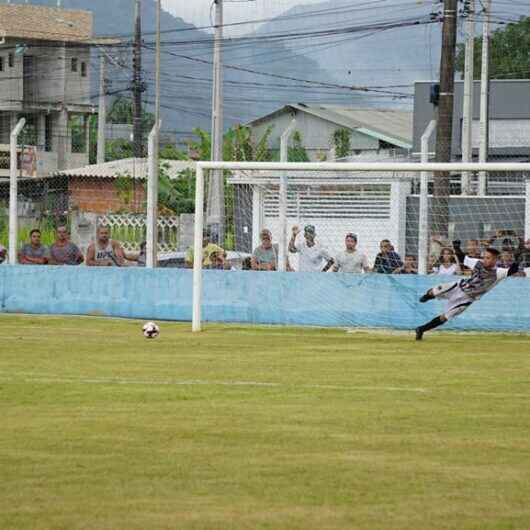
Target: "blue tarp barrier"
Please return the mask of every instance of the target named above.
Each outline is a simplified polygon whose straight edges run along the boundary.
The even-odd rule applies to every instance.
[[[419,296],[436,283],[454,281],[455,277],[368,274],[360,275],[324,273],[287,273],[204,271],[203,320],[207,321],[345,327],[355,326],[411,329],[443,312],[443,302],[418,303]],[[192,272],[184,269],[163,269],[151,270],[138,268],[124,269],[113,268],[4,266],[0,266],[0,311],[12,313],[98,315],[147,319],[190,321],[192,312]],[[525,278],[510,278],[501,283],[463,314],[448,324],[445,329],[503,331],[530,331],[530,280]]]

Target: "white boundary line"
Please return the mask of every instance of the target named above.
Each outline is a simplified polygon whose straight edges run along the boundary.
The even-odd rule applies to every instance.
[[[306,390],[334,390],[357,391],[372,391],[426,394],[432,394],[434,390],[418,387],[370,386],[359,386],[315,384],[294,384],[271,382],[245,381],[175,380],[144,380],[109,378],[88,378],[84,379],[71,377],[56,377],[52,375],[38,375],[18,378],[0,375],[0,383],[5,385],[28,384],[57,384],[80,385],[101,385],[170,386],[207,386],[242,387],[273,388],[291,390],[301,389]],[[458,395],[506,398],[519,398],[530,399],[530,394],[499,392],[457,392]],[[439,393],[452,392],[448,389],[442,389]],[[19,372],[20,376],[25,374]]]
[[[145,380],[110,378],[88,378],[60,377],[52,375],[45,375],[22,373],[20,372],[13,377],[0,375],[0,384],[61,384],[128,385],[169,386],[199,386],[256,387],[298,389],[341,390],[358,391],[381,391],[400,392],[429,393],[430,391],[424,388],[383,386],[360,386],[313,384],[294,384],[271,382],[245,381],[187,380]],[[17,378],[18,374],[23,377]]]

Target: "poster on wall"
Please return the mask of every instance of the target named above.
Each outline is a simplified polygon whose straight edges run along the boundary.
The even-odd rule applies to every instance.
[[[21,157],[21,175],[24,177],[37,177],[37,150],[35,146],[26,146],[22,148]]]

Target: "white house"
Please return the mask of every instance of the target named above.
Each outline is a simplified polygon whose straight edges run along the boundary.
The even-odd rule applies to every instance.
[[[411,149],[413,144],[413,112],[393,109],[363,108],[298,103],[287,105],[265,116],[258,118],[246,125],[251,128],[253,140],[261,138],[271,126],[272,132],[269,139],[269,149],[278,150],[280,146],[280,137],[295,117],[296,121],[296,129],[301,135],[303,145],[311,161],[336,159],[333,136],[336,131],[343,129],[350,131],[350,156],[360,155],[372,158],[379,155],[387,157],[394,152],[404,153]]]

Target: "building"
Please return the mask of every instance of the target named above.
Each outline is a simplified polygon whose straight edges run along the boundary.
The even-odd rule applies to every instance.
[[[254,142],[262,137],[270,127],[272,130],[269,139],[269,149],[279,150],[281,136],[295,117],[296,129],[301,135],[303,148],[304,147],[311,161],[335,160],[336,156],[334,151],[335,143],[333,136],[338,131],[346,128],[350,133],[350,155],[359,155],[373,157],[377,154],[386,157],[396,152],[406,152],[412,148],[412,112],[394,109],[360,108],[298,103],[287,105],[270,114],[259,118],[247,124],[251,129]]]
[[[33,163],[33,170],[28,170],[28,176],[43,176],[56,171],[88,164],[88,118],[98,110],[90,101],[91,45],[106,42],[92,39],[93,18],[91,12],[24,4],[20,5],[0,5],[0,81],[2,88],[0,92],[0,178],[9,175],[9,142],[10,132],[22,116],[27,121],[18,143],[33,148],[24,153]]]
[[[54,174],[49,180],[60,180],[63,184],[63,190],[67,198],[65,202],[71,210],[73,208],[83,212],[98,214],[106,214],[124,211],[133,213],[145,211],[146,192],[144,184],[147,180],[148,170],[147,158],[129,158],[67,170],[61,171]],[[171,179],[179,179],[183,170],[195,168],[196,163],[192,161],[183,161],[165,160],[164,164],[167,175]]]
[[[503,159],[520,160],[528,159],[530,155],[530,80],[490,80],[489,108],[490,118],[489,153],[492,158],[498,161]],[[427,81],[415,83],[414,100],[413,141],[413,151],[417,153],[421,151],[421,137],[431,120],[436,118],[437,108],[431,99],[431,88],[435,82]],[[455,81],[453,124],[452,155],[454,159],[460,159],[462,154],[461,147],[462,143],[463,81]],[[478,157],[479,141],[480,101],[480,81],[474,81],[472,142],[474,155]],[[435,132],[430,139],[429,151],[434,152],[436,137]]]

